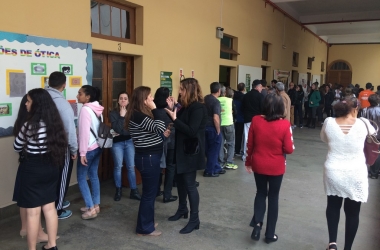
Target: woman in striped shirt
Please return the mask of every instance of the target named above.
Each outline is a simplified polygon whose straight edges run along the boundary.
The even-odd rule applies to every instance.
[[[165,129],[165,124],[162,120],[157,120],[157,110],[149,87],[143,86],[139,86],[133,92],[132,97],[127,109],[126,122],[135,147],[135,166],[140,171],[142,179],[142,193],[138,215],[138,219],[136,229],[136,234],[141,235],[160,236],[161,232],[156,230],[157,224],[154,223],[154,205],[157,192],[160,173],[160,161],[163,151],[163,140],[170,135],[170,130]]]
[[[24,152],[25,157],[20,164],[19,171],[19,184],[17,198],[17,204],[19,207],[26,208],[27,218],[28,246],[30,250],[36,249],[37,237],[40,224],[40,218],[41,208],[45,215],[48,237],[48,244],[42,248],[47,249],[57,249],[56,244],[56,238],[58,226],[57,212],[55,206],[55,201],[57,197],[56,190],[59,177],[59,167],[63,166],[65,151],[68,145],[65,130],[64,132],[63,124],[57,109],[49,93],[45,89],[38,88],[29,91],[27,97],[26,108],[28,112],[28,118],[15,140],[14,145],[15,152]]]

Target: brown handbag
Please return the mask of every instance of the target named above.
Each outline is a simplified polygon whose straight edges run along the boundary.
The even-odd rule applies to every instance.
[[[376,135],[377,134],[370,134],[369,129],[367,124],[364,120],[360,118],[364,123],[366,125],[367,131],[367,135],[364,144],[364,152],[366,159],[366,164],[371,166],[372,165],[374,164],[376,160],[380,153],[379,148],[380,142],[377,140]],[[376,131],[378,131],[378,127],[376,123],[370,120],[369,121],[376,125]]]

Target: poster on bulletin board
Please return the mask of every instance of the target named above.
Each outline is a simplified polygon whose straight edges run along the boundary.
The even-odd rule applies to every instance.
[[[172,93],[172,80],[171,75],[172,77],[172,72],[168,72],[162,71],[160,73],[160,87],[167,87],[169,89],[170,95],[171,97]]]
[[[0,133],[0,137],[8,136],[12,135],[13,126],[17,116],[22,97],[30,90],[36,88],[44,88],[48,87],[48,79],[51,72],[58,71],[63,72],[67,77],[66,88],[63,94],[70,103],[73,109],[78,109],[78,105],[74,104],[78,90],[82,85],[91,84],[92,74],[92,48],[91,44],[68,41],[6,32],[0,31]],[[76,115],[78,110],[73,110]]]

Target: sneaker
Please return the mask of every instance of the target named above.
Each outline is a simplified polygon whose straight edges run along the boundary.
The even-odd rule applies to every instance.
[[[83,213],[87,212],[87,211],[90,209],[86,207],[82,207],[81,209],[80,207],[80,211]],[[100,208],[101,207],[98,206],[94,207],[97,214],[100,213]]]
[[[63,204],[62,208],[64,209],[70,206],[71,205],[70,201],[66,200],[62,202],[64,203]]]
[[[95,218],[97,217],[97,213],[95,209],[96,208],[91,208],[93,209],[87,209],[87,211],[82,214],[82,219],[86,220]]]
[[[70,210],[63,210],[62,212],[58,217],[59,221],[60,220],[66,219],[72,216],[72,211]]]
[[[227,163],[226,166],[227,169],[231,169],[235,170],[239,168],[238,167],[236,164],[231,163]]]
[[[300,125],[299,128],[303,128],[303,125]]]

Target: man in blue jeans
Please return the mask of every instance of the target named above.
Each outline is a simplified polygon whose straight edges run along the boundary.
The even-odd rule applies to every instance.
[[[211,94],[205,96],[204,100],[207,110],[208,117],[205,132],[205,138],[206,144],[205,148],[207,160],[206,168],[203,175],[205,177],[219,177],[219,174],[224,174],[226,171],[222,169],[218,162],[218,158],[221,145],[221,140],[220,127],[221,121],[220,117],[221,113],[221,106],[219,100],[217,99],[220,95],[221,84],[217,82],[210,83],[210,88]]]

